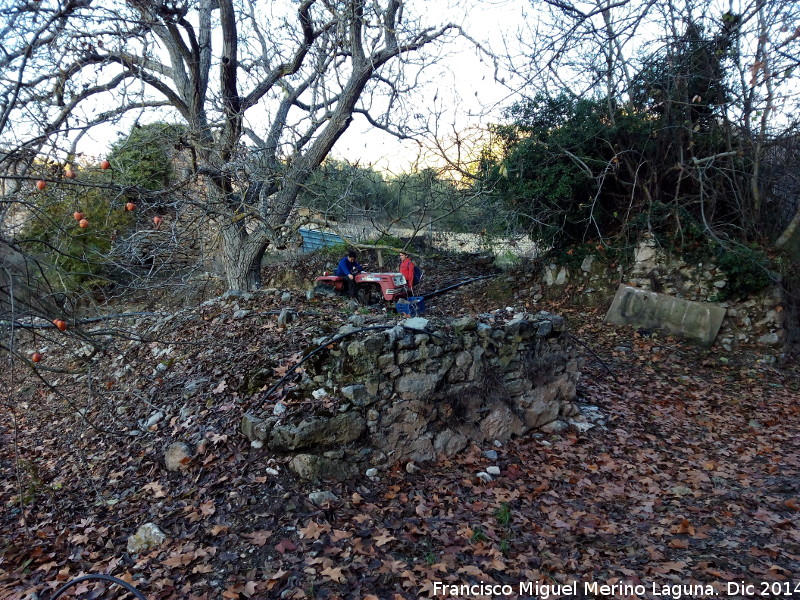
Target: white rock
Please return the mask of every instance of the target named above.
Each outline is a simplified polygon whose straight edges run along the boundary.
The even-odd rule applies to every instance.
[[[758,338],[758,343],[768,345],[776,345],[780,343],[780,338],[778,334],[773,332],[768,334],[763,335]]]
[[[370,478],[376,477],[378,474],[378,470],[375,468],[370,468],[366,470],[365,475]]]
[[[139,527],[135,535],[128,537],[127,549],[130,554],[137,554],[143,551],[147,551],[157,548],[162,545],[166,538],[166,534],[159,529],[154,523],[147,523]]]
[[[488,474],[493,476],[497,476],[501,474],[501,470],[499,467],[495,466],[490,466],[485,470]]]
[[[259,440],[254,440],[250,443],[251,447],[255,449],[259,449],[263,447],[264,445],[263,441]]]
[[[165,454],[165,464],[168,471],[176,471],[185,470],[192,456],[191,448],[186,443],[180,442],[175,442],[169,446]]]
[[[416,473],[420,471],[420,469],[413,461],[409,461],[411,462],[407,463],[405,469],[407,473],[412,474]]]
[[[270,467],[266,467],[265,471],[268,475],[275,476],[279,475],[279,471],[277,469]]]
[[[581,421],[573,419],[569,419],[569,424],[580,433],[583,433],[594,427],[595,425],[584,420]]]
[[[280,416],[286,413],[287,409],[285,404],[281,403],[277,403],[274,408],[273,411],[273,415],[276,416]]]
[[[480,472],[475,476],[479,479],[487,483],[493,481],[493,477],[486,472]]]
[[[404,327],[415,329],[424,329],[428,326],[429,320],[421,317],[415,317],[413,318],[406,319],[400,323]]]
[[[312,392],[312,396],[316,399],[320,399],[325,397],[328,396],[328,392],[323,388],[319,388],[321,389],[313,390]]]
[[[158,422],[164,418],[164,413],[159,411],[150,416],[142,425],[143,429],[147,429],[158,423]]]
[[[336,495],[329,491],[316,491],[318,492],[313,492],[308,495],[309,500],[316,506],[321,506],[335,502],[339,500],[339,499]]]

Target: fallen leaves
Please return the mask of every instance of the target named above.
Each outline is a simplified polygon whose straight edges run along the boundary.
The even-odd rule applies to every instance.
[[[276,544],[275,548],[279,553],[283,554],[287,552],[291,552],[297,549],[297,547],[291,540],[287,539],[283,539],[277,544]]]
[[[769,369],[726,367],[716,357],[671,340],[633,338],[630,352],[618,350],[627,333],[593,323],[601,318],[572,315],[595,351],[615,368],[616,380],[590,359],[581,383],[580,400],[601,406],[608,423],[584,434],[530,435],[493,447],[474,447],[442,464],[425,464],[416,476],[399,468],[381,469],[377,479],[324,485],[343,500],[334,507],[318,507],[307,501],[309,488],[288,476],[279,456],[266,477],[263,451],[256,452],[237,434],[239,411],[247,404],[248,382],[240,374],[266,360],[264,350],[279,347],[282,364],[270,362],[265,381],[254,382],[251,390],[266,389],[295,364],[309,335],[258,324],[256,319],[227,322],[216,313],[203,317],[203,328],[235,328],[216,336],[206,353],[174,362],[168,373],[152,381],[100,372],[98,382],[114,380],[113,393],[132,390],[127,405],[142,397],[160,407],[174,396],[182,401],[151,431],[117,440],[76,428],[72,413],[58,422],[59,437],[47,433],[52,415],[36,413],[41,396],[29,396],[30,408],[14,421],[0,413],[0,495],[4,545],[0,551],[0,598],[49,595],[53,585],[89,571],[117,574],[159,600],[193,600],[323,596],[331,598],[402,599],[433,596],[432,581],[552,581],[566,574],[575,579],[666,584],[695,578],[724,592],[726,581],[786,581],[800,577],[797,518],[800,469],[796,378]],[[159,461],[163,442],[191,436],[199,445],[191,473],[167,474]],[[168,536],[162,545],[128,559],[125,546],[130,535],[144,522],[155,522]],[[20,452],[30,462],[21,472],[28,489],[19,489],[9,438],[18,427]],[[493,465],[502,473],[489,484],[475,480],[474,474]],[[498,452],[495,460],[481,456],[487,448]],[[301,403],[287,402],[288,410],[305,410]],[[71,459],[70,446],[80,450],[80,461]]]
[[[331,529],[330,525],[326,524],[321,525],[312,519],[307,525],[298,529],[301,536],[301,538],[317,540],[323,534],[329,532]]]

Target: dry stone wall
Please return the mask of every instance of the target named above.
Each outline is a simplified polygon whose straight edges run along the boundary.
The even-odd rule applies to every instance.
[[[270,416],[245,414],[241,430],[248,438],[264,445],[277,453],[294,455],[289,466],[304,478],[349,478],[371,467],[384,467],[399,461],[426,461],[451,456],[463,450],[468,444],[501,441],[578,415],[574,401],[579,374],[579,356],[564,329],[563,317],[542,313],[535,315],[520,315],[500,324],[490,315],[431,323],[424,319],[410,319],[383,331],[357,333],[310,359],[300,397],[317,399],[316,415],[306,410],[294,415],[277,405]],[[347,325],[338,334],[347,334],[356,329],[356,325]]]

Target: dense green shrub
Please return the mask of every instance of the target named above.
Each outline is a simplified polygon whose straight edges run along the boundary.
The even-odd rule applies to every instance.
[[[168,187],[173,176],[173,167],[172,160],[181,144],[181,136],[185,134],[185,127],[178,125],[159,122],[141,126],[134,126],[128,135],[113,144],[109,156],[116,183],[127,186],[134,186],[152,191],[157,191]]]
[[[757,247],[739,246],[735,247],[719,244],[713,246],[714,258],[719,268],[725,273],[728,282],[723,291],[721,299],[735,298],[747,296],[762,290],[773,282],[773,264],[765,252]]]

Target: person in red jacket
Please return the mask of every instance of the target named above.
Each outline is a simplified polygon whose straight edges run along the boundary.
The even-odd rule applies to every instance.
[[[400,262],[400,272],[406,279],[409,290],[413,293],[414,265],[409,256],[406,252],[399,252]]]

